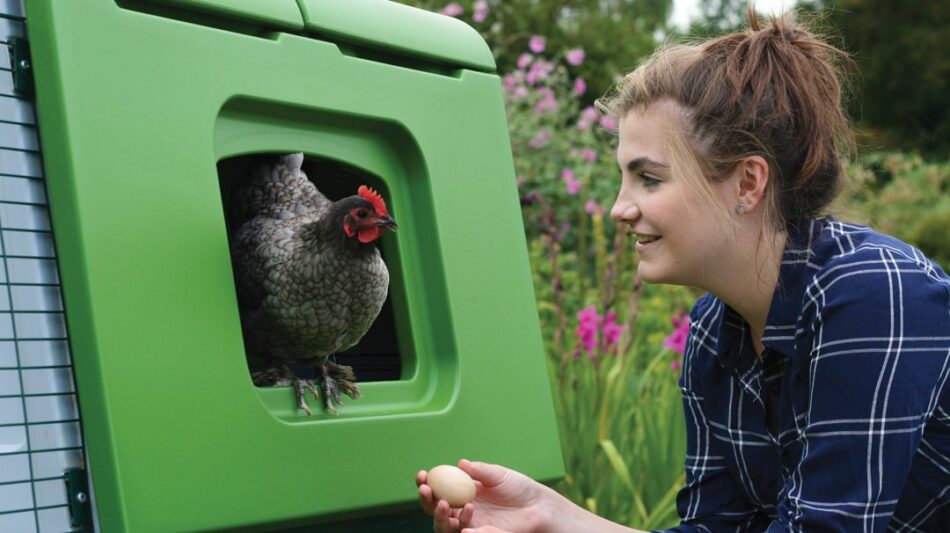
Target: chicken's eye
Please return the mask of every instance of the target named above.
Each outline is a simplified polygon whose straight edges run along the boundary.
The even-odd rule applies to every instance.
[[[368,214],[366,210],[362,209],[361,209],[357,211],[357,216],[359,219],[363,219],[367,218]]]

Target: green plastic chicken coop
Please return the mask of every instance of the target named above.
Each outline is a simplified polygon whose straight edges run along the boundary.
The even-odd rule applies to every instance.
[[[48,531],[84,528],[107,532],[242,530],[419,531],[428,527],[415,502],[414,472],[464,457],[503,463],[550,482],[564,473],[535,304],[499,80],[490,50],[477,32],[459,20],[380,0],[123,0],[109,1],[5,0],[0,22],[12,58],[0,74],[0,213],[4,262],[0,322],[0,401],[0,531]],[[374,341],[350,355],[359,377],[361,359],[381,362],[377,378],[361,382],[363,398],[347,401],[339,416],[300,413],[287,387],[254,387],[246,365],[224,214],[230,172],[253,154],[305,153],[310,177],[319,187],[343,192],[365,182],[381,190],[400,229],[381,244],[393,281]],[[11,140],[4,129],[12,123],[22,135]]]

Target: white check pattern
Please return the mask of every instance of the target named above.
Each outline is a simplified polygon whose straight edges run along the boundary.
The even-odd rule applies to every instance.
[[[691,327],[681,379],[687,427],[686,485],[676,498],[682,524],[670,531],[855,531],[950,532],[950,278],[916,248],[866,228],[827,218],[813,221],[790,236],[763,340],[766,347],[761,363],[754,354],[744,320],[716,297],[706,294],[691,311]]]

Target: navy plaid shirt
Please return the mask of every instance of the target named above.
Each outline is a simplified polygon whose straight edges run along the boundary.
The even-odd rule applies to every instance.
[[[745,321],[719,299],[707,293],[695,304],[681,380],[687,426],[686,485],[676,497],[682,524],[670,531],[950,531],[950,277],[911,246],[862,226],[845,224],[826,217],[790,235],[763,340],[766,349],[761,362],[756,357]]]

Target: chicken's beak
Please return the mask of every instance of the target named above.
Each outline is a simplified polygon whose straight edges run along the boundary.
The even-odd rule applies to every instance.
[[[389,216],[384,216],[386,217],[381,217],[377,219],[377,226],[388,229],[392,230],[396,230],[398,227],[396,223],[393,218]]]

